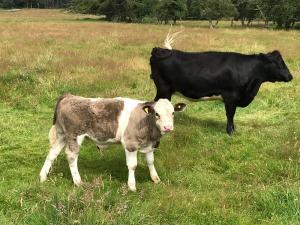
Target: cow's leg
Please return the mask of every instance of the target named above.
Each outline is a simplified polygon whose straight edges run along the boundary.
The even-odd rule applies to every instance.
[[[78,169],[78,164],[77,166],[78,157],[80,149],[80,143],[77,143],[76,139],[72,138],[71,137],[66,148],[66,155],[69,165],[74,184],[77,186],[79,186],[81,182],[81,178]]]
[[[168,83],[162,79],[160,78],[155,78],[154,81],[157,91],[154,101],[156,101],[162,98],[167,98],[165,99],[171,100],[172,93],[173,93],[172,89]]]
[[[231,102],[226,102],[225,100],[225,107],[227,119],[227,125],[226,130],[229,135],[233,134],[235,128],[234,127],[234,123],[233,119],[235,114],[236,109],[236,105],[235,104]]]
[[[154,163],[154,152],[148,152],[150,153],[146,153],[145,155],[148,166],[150,173],[151,179],[152,179],[154,183],[159,183],[160,181],[160,179],[155,168]]]
[[[66,143],[65,136],[63,133],[59,133],[57,130],[56,126],[52,126],[49,133],[49,139],[51,147],[43,166],[41,170],[39,175],[40,177],[40,182],[42,182],[46,181],[47,177],[47,176],[54,161],[57,157],[65,145]]]
[[[158,101],[160,99],[169,99],[167,100],[171,101],[172,92],[170,89],[168,90],[161,91],[157,90],[157,93],[154,99],[154,101]]]
[[[135,151],[131,152],[126,149],[125,148],[126,158],[126,162],[128,169],[129,173],[128,174],[128,184],[129,190],[134,191],[136,191],[135,171],[137,164],[137,151]]]

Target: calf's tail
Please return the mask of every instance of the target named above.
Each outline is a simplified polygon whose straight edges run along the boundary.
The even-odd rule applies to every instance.
[[[54,146],[55,142],[56,144],[57,138],[57,132],[56,127],[57,126],[53,125],[50,130],[49,133],[49,141],[51,146]]]
[[[71,94],[63,94],[65,95],[61,95],[60,98],[59,96],[55,107],[53,119],[53,125],[55,125],[57,118],[57,112],[59,104],[64,98],[70,95]]]

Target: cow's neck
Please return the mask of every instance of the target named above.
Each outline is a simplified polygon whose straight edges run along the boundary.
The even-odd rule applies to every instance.
[[[264,81],[258,78],[255,78],[255,77],[248,81],[243,90],[242,98],[238,100],[238,106],[245,107],[249,105],[253,100],[254,98],[257,94],[261,85]]]

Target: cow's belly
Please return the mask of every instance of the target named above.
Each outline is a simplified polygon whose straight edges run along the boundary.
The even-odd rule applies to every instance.
[[[207,97],[220,96],[221,94],[221,92],[217,90],[209,90],[211,91],[203,90],[205,91],[201,90],[187,89],[182,89],[177,91],[186,97],[193,99],[199,99]]]

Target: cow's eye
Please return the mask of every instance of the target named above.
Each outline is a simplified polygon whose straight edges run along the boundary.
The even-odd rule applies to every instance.
[[[155,117],[158,118],[160,118],[160,115],[157,113],[155,113]]]

